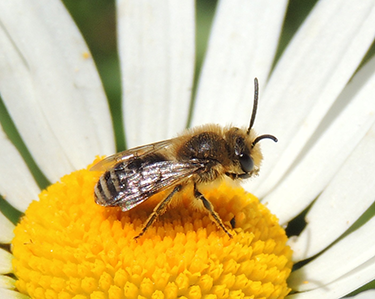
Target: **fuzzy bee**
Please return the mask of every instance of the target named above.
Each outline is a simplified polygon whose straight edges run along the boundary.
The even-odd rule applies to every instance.
[[[210,124],[201,126],[186,130],[178,137],[134,148],[109,156],[93,166],[91,170],[98,171],[105,171],[96,185],[94,191],[96,203],[103,206],[120,206],[123,211],[127,211],[147,200],[153,195],[165,190],[170,190],[169,194],[156,206],[144,225],[141,231],[134,239],[141,237],[158,217],[165,212],[174,195],[179,192],[187,185],[192,184],[195,199],[201,201],[213,221],[230,237],[232,236],[215,210],[212,204],[199,190],[199,184],[213,182],[226,176],[234,180],[246,179],[258,174],[262,156],[258,143],[263,139],[270,139],[277,142],[277,138],[268,134],[257,136],[252,129],[255,119],[258,101],[258,82],[255,77],[254,84],[254,102],[249,128],[226,127]]]

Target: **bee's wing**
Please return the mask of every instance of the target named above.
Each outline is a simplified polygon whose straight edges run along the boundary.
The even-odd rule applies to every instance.
[[[195,159],[186,162],[170,161],[145,162],[136,169],[133,168],[125,162],[121,163],[113,169],[107,172],[107,177],[104,175],[99,182],[95,191],[97,203],[104,206],[121,206],[123,211],[129,210],[146,200],[153,195],[157,193],[181,183],[199,170],[205,168],[208,161]],[[105,193],[105,189],[114,191],[113,196],[108,197]],[[113,181],[113,176],[118,179]]]
[[[93,166],[90,170],[93,171],[103,171],[109,169],[119,162],[127,160],[135,156],[141,157],[143,155],[159,151],[160,149],[168,147],[172,143],[174,139],[164,140],[159,142],[148,144],[133,148],[111,155],[105,158]]]

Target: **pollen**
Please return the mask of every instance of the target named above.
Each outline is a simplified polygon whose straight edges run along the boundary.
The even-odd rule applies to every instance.
[[[286,282],[292,267],[291,257],[292,251],[286,244],[287,238],[276,217],[252,195],[224,181],[219,186],[203,188],[202,193],[210,201],[228,229],[233,235],[232,239],[214,223],[205,210],[200,209],[194,204],[193,189],[187,188],[176,194],[174,202],[139,239],[134,239],[139,233],[156,204],[165,198],[166,192],[158,194],[127,212],[123,212],[117,207],[102,207],[95,203],[93,191],[101,173],[89,170],[91,165],[86,169],[76,171],[63,177],[40,194],[39,201],[32,202],[15,230],[15,237],[12,242],[13,266],[18,291],[33,298],[80,299],[127,298],[284,298],[290,291]]]

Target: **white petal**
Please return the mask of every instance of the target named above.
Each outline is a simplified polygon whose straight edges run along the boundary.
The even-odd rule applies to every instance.
[[[2,289],[0,289],[0,298],[5,299],[30,299],[30,297],[26,295],[22,294],[17,291]]]
[[[226,125],[232,123],[241,127],[248,126],[252,109],[254,78],[258,77],[261,90],[265,87],[266,83],[276,50],[285,12],[287,1],[251,1],[245,0],[239,1],[221,0],[218,6],[204,64],[200,78],[192,122],[193,126],[211,122]]]
[[[373,235],[375,228],[375,216],[362,226],[347,236],[340,240],[315,259],[301,268],[291,274],[288,284],[291,288],[300,291],[315,289],[332,282],[346,274],[354,270],[359,266],[367,263],[371,260],[375,261],[375,239]],[[307,241],[313,244],[316,239]],[[370,280],[374,279],[374,272]],[[329,227],[326,222],[327,230]],[[293,243],[292,248],[294,249]]]
[[[304,292],[292,295],[285,297],[288,299],[317,299],[315,298],[324,299],[340,298],[343,296],[355,290],[369,282],[374,278],[375,268],[375,257],[366,263],[361,265],[351,272],[344,275],[340,278],[329,284],[322,283],[318,288],[311,291]],[[326,271],[329,272],[331,268],[327,267]],[[305,282],[309,283],[308,281]]]
[[[324,191],[311,208],[306,217],[307,225],[305,229],[295,241],[293,245],[294,257],[297,261],[314,255],[325,248],[346,231],[371,205],[374,201],[375,187],[374,181],[375,173],[375,124],[349,157],[330,184]],[[375,229],[375,216],[374,219],[374,225],[373,229]]]
[[[40,190],[20,154],[4,133],[0,124],[0,166],[1,164],[0,173],[0,194],[14,207],[23,212],[24,212],[32,200],[37,200]],[[2,225],[8,228],[10,224],[2,221]],[[5,240],[12,236],[8,233],[4,234]],[[1,235],[0,240],[4,237]],[[5,232],[2,228],[1,232]]]
[[[309,205],[327,185],[337,171],[370,128],[375,120],[375,101],[373,100],[375,92],[375,59],[372,59],[354,78],[340,96],[311,140],[312,144],[299,160],[297,165],[264,200],[268,205],[269,209],[279,217],[281,223],[285,223],[297,215]],[[355,169],[358,165],[364,165],[368,163],[367,157],[362,157],[352,165]],[[341,207],[350,212],[349,208],[342,203]],[[357,175],[348,175],[352,179],[356,179]],[[367,155],[372,156],[370,149]]]
[[[348,298],[359,299],[371,299],[375,298],[375,290],[368,290],[363,292],[362,292],[352,297],[348,297]]]
[[[108,105],[96,70],[87,48],[77,28],[60,1],[42,0],[35,1],[17,0],[15,1],[0,1],[0,19],[2,24],[0,36],[1,47],[0,52],[0,89],[7,108],[28,148],[45,174],[52,181],[73,170],[84,167],[93,160],[95,155],[108,154],[114,152],[114,142]]]
[[[0,274],[4,274],[11,273],[12,271],[12,264],[11,262],[13,257],[12,254],[5,250],[4,249],[0,248]]]
[[[261,198],[271,190],[284,175],[326,114],[353,74],[373,41],[375,33],[375,0],[361,0],[361,5],[351,0],[333,0],[318,2],[296,35],[280,60],[274,71],[261,100],[263,104],[255,127],[257,131],[271,133],[279,138],[279,144],[270,146],[265,141],[263,151],[265,158],[260,175],[260,179],[255,182],[260,185],[255,190],[255,183],[252,190]]]
[[[0,244],[10,244],[11,240],[13,239],[14,235],[13,231],[15,227],[0,211]],[[0,181],[2,181],[2,179],[4,178],[0,177]]]
[[[117,0],[118,20],[119,48],[121,67],[122,71],[124,120],[128,147],[156,141],[171,137],[186,127],[192,88],[194,65],[194,44],[195,38],[194,33],[194,1],[190,0],[180,1],[166,1],[158,2],[147,0]]]
[[[3,289],[15,289],[15,280],[12,278],[8,276],[2,275],[0,275],[0,290]],[[5,297],[0,297],[3,298]]]

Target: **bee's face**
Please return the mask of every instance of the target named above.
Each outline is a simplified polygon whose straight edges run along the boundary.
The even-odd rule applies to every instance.
[[[233,127],[226,132],[226,140],[228,144],[228,148],[230,153],[230,158],[232,163],[230,172],[235,174],[241,178],[247,178],[258,173],[262,158],[262,156],[258,144],[253,145],[254,137],[255,133],[251,131],[250,134],[247,134],[246,130]]]

